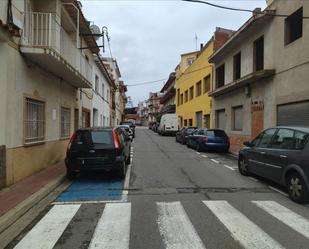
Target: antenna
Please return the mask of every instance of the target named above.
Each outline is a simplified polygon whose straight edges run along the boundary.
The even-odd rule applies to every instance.
[[[195,43],[196,47],[196,50],[194,51],[197,51],[197,47],[198,39],[197,34],[195,34],[195,41],[196,45]]]

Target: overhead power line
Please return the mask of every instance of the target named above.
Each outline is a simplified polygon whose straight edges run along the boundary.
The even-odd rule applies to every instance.
[[[279,14],[275,14],[265,11],[267,12],[264,12],[253,10],[238,8],[234,8],[220,5],[212,3],[206,1],[196,0],[180,0],[182,1],[196,3],[206,4],[207,5],[218,8],[228,10],[242,12],[247,12],[255,14],[263,14],[278,17],[288,17],[291,15]],[[304,19],[309,19],[309,17],[305,16],[306,17],[301,17]]]
[[[151,84],[164,81],[168,79],[167,78],[163,78],[165,79],[161,79],[152,81],[143,82],[139,83],[129,84],[126,85],[127,87],[136,86],[142,85]]]

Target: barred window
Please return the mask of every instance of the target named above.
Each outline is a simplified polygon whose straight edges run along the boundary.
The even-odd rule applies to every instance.
[[[24,122],[25,126],[25,143],[32,143],[44,141],[45,137],[45,103],[43,102],[28,98],[25,99],[26,104],[25,111],[25,118]]]
[[[71,117],[71,112],[69,108],[65,108],[61,107],[61,121],[60,119],[61,125],[61,138],[66,138],[70,136]]]

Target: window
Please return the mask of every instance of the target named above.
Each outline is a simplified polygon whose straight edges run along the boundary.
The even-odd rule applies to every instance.
[[[258,146],[259,147],[263,148],[267,148],[270,143],[272,138],[276,131],[276,129],[269,129],[267,130],[260,135],[254,140],[254,144]]]
[[[177,89],[177,104],[179,107],[180,103],[180,89]]]
[[[31,143],[44,141],[45,137],[45,103],[43,102],[28,98],[26,98],[25,101],[25,143]]]
[[[191,88],[190,86],[189,93],[189,99],[192,100],[194,96],[194,86],[192,86]]]
[[[272,142],[271,145],[272,148],[281,149],[293,149],[294,147],[294,131],[289,129],[279,129]]]
[[[307,143],[309,138],[309,134],[298,131],[295,131],[295,136],[294,134],[295,140],[295,149],[303,149]]]
[[[186,118],[184,121],[184,126],[187,126],[188,122]]]
[[[291,15],[285,19],[285,43],[286,45],[291,43],[296,40],[302,37],[303,31],[303,8],[301,8],[295,12]]]
[[[180,97],[180,103],[182,106],[183,102],[183,94],[181,94]]]
[[[234,56],[233,59],[233,79],[235,80],[240,79],[241,75],[241,52],[240,52]]]
[[[205,116],[204,114],[204,127],[208,129],[210,128],[210,114],[206,114]]]
[[[60,134],[61,138],[66,138],[70,136],[71,117],[71,110],[68,108],[63,108],[62,106],[61,111],[61,116],[60,120],[61,124],[61,129]]]
[[[187,61],[188,66],[192,65],[194,61],[194,58],[188,58]]]
[[[216,128],[220,129],[225,130],[225,110],[223,109],[224,110],[220,110],[216,111]]]
[[[98,94],[99,92],[99,78],[96,74],[95,76],[95,90]]]
[[[106,101],[109,103],[110,99],[109,92],[108,88],[107,91]]]
[[[196,95],[197,97],[201,95],[202,91],[202,87],[201,82],[200,80],[196,85]]]
[[[218,88],[224,86],[225,80],[225,66],[224,64],[222,65],[216,69],[216,87]]]
[[[186,90],[185,93],[185,102],[188,102],[188,90]]]
[[[102,82],[102,87],[101,94],[104,99],[104,92],[105,88],[104,90],[104,84]]]
[[[190,127],[193,126],[193,120],[191,119],[189,119],[189,125]]]
[[[243,127],[243,107],[241,106],[237,107],[233,107],[233,130],[238,131],[242,131]]]
[[[210,75],[209,75],[205,77],[203,82],[204,86],[203,92],[204,94],[210,91]]]
[[[254,42],[254,72],[265,69],[264,68],[264,38],[263,36],[261,37],[255,41]]]

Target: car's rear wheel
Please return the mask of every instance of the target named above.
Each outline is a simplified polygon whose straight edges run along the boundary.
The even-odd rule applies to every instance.
[[[303,178],[300,174],[296,172],[293,172],[287,176],[286,185],[287,185],[287,189],[290,199],[298,203],[305,203],[309,202],[309,192],[306,184],[304,179]]]
[[[238,167],[240,174],[244,175],[245,176],[251,175],[250,174],[248,170],[248,163],[246,159],[243,156],[239,158],[238,163]]]
[[[197,144],[196,148],[197,152],[201,152],[202,150],[201,145],[199,144]]]
[[[126,174],[126,164],[124,161],[118,171],[118,177],[122,179],[125,178]]]
[[[67,170],[66,175],[67,179],[72,180],[74,180],[76,178],[77,174],[77,173],[73,171]]]
[[[126,159],[126,163],[128,166],[131,162],[131,154],[129,152],[128,158]]]

